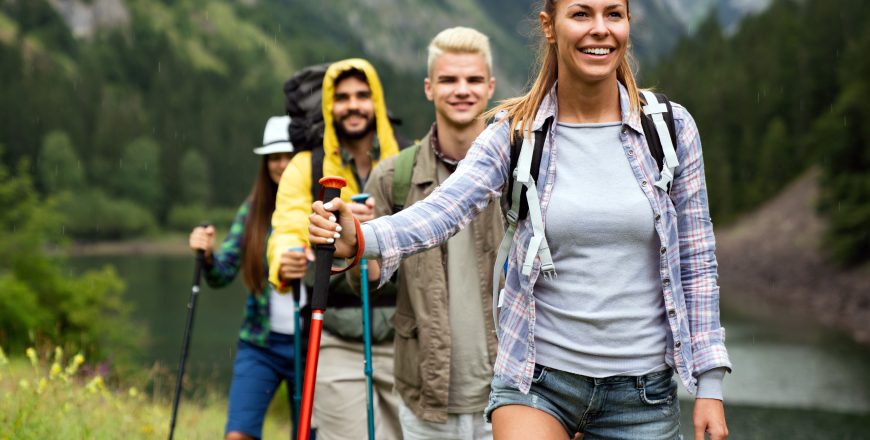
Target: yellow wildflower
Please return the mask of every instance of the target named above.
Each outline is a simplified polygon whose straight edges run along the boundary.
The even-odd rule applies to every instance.
[[[135,387],[131,387],[128,392],[129,396],[134,398],[138,396],[139,392],[137,388]]]
[[[26,390],[27,389],[29,389],[30,385],[29,381],[25,379],[21,379],[19,382],[19,387]]]
[[[35,367],[37,366],[38,362],[36,351],[34,348],[31,347],[26,349],[26,355],[29,359],[32,365]]]
[[[63,354],[63,350],[60,346],[56,346],[55,348],[54,355],[54,361],[59,364],[62,360]]]
[[[42,394],[47,387],[48,383],[47,379],[43,377],[39,381],[38,386],[36,391],[38,394]]]
[[[152,425],[148,424],[142,426],[141,431],[144,434],[152,434],[154,431],[154,429]]]
[[[104,389],[104,382],[102,376],[96,375],[86,386],[87,390],[92,393],[96,393],[96,392]]]
[[[67,376],[74,376],[78,369],[84,362],[84,356],[80,353],[76,355],[71,359],[65,371]]]
[[[51,380],[55,379],[61,374],[62,370],[60,363],[56,360],[52,365],[50,369],[49,376]]]

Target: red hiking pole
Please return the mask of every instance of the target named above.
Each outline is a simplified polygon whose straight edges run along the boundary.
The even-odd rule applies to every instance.
[[[316,245],[315,257],[315,276],[313,292],[311,299],[311,321],[307,357],[304,378],[302,399],[297,431],[297,440],[309,440],[317,368],[320,348],[320,342],[323,323],[323,318],[327,303],[330,276],[332,272],[332,259],[335,249],[333,244]],[[320,200],[331,200],[340,196],[340,190],[347,184],[344,179],[337,177],[324,177],[319,181],[323,188]],[[339,214],[335,212],[336,220]]]

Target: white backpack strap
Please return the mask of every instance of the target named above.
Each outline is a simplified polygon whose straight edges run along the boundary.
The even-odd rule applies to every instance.
[[[513,175],[509,177],[515,180],[511,197],[510,207],[507,213],[506,218],[508,226],[506,231],[499,246],[493,269],[492,287],[493,291],[493,303],[492,310],[496,330],[498,327],[498,311],[501,306],[501,291],[499,287],[500,275],[505,273],[505,264],[510,251],[515,233],[517,228],[518,214],[522,185],[517,183],[515,179],[516,173],[515,169]],[[525,148],[525,142],[522,147]]]
[[[535,182],[531,175],[531,164],[534,151],[535,139],[535,133],[531,135],[524,138],[521,147],[516,168],[513,172],[514,183],[511,198],[511,205],[507,214],[508,227],[500,245],[493,270],[493,319],[498,329],[498,310],[501,305],[501,298],[499,286],[499,275],[504,273],[506,263],[517,227],[521,193],[522,188],[526,187],[526,198],[528,206],[528,211],[533,231],[521,273],[526,276],[530,275],[535,256],[540,256],[542,273],[547,279],[556,276],[555,268],[545,235],[540,206]]]
[[[643,108],[644,113],[652,118],[663,150],[664,158],[661,174],[661,178],[654,185],[666,191],[673,180],[675,170],[679,165],[678,158],[668,130],[668,126],[662,114],[668,112],[666,103],[659,103],[654,93],[646,90],[641,91],[647,103]]]
[[[535,182],[531,175],[531,164],[534,151],[535,136],[533,132],[531,139],[524,139],[517,165],[517,177],[516,181],[526,187],[526,198],[528,206],[528,213],[532,226],[533,234],[528,247],[521,273],[525,276],[530,276],[535,256],[540,256],[544,275],[548,278],[556,273],[545,236],[540,205]]]

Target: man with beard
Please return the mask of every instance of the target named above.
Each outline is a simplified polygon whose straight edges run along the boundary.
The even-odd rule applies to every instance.
[[[350,59],[331,64],[325,75],[322,89],[324,128],[322,175],[343,177],[348,183],[340,194],[347,201],[364,187],[372,169],[382,160],[398,153],[398,146],[389,121],[381,84],[373,67],[363,59]],[[355,437],[366,431],[366,389],[361,301],[352,291],[343,275],[336,275],[330,282],[328,311],[325,315],[314,403],[313,424],[318,430],[318,440],[328,440]],[[272,222],[273,232],[269,241],[270,282],[283,292],[289,290],[289,280],[303,278],[307,264],[303,253],[283,255],[284,251],[307,246],[307,230],[312,201],[312,152],[302,150],[292,159],[280,181]],[[401,439],[397,410],[398,398],[393,393],[393,330],[390,321],[395,309],[395,290],[381,293],[372,301],[371,324],[374,379],[374,399],[375,427],[378,439]],[[353,213],[362,222],[373,218],[374,199],[365,204],[354,204]]]

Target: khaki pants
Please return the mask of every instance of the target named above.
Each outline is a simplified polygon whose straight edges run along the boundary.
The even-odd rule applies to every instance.
[[[455,414],[449,413],[447,423],[428,422],[417,417],[404,403],[400,402],[399,413],[403,432],[404,440],[493,440],[492,424],[485,421],[483,410],[473,413]]]
[[[360,439],[367,437],[366,391],[366,380],[364,370],[364,346],[362,342],[345,341],[323,331],[316,382],[313,418],[313,424],[317,429],[317,440]],[[398,417],[398,407],[399,397],[393,390],[394,380],[393,367],[394,351],[393,340],[372,345],[373,371],[373,394],[375,425],[375,437],[379,440],[401,439],[401,430]]]

